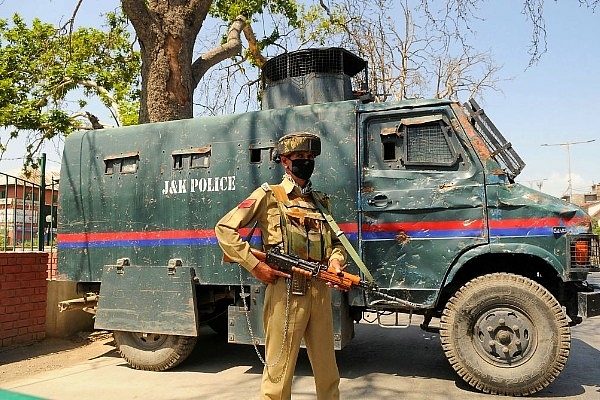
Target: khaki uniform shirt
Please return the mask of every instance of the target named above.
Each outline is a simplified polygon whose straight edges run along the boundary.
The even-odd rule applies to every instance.
[[[239,229],[252,224],[257,221],[261,230],[263,247],[265,252],[275,246],[282,246],[283,242],[281,227],[280,214],[276,199],[272,191],[264,185],[258,188],[235,208],[222,217],[215,227],[215,232],[220,246],[225,254],[234,262],[238,263],[250,271],[260,262],[250,251],[250,244],[242,238],[238,231]],[[291,178],[284,176],[282,185],[290,200],[301,197],[303,201],[314,203],[311,194],[302,195],[300,189]],[[329,260],[338,259],[342,266],[345,262],[346,252],[338,238],[331,230],[327,228],[327,232],[331,235],[332,251]]]

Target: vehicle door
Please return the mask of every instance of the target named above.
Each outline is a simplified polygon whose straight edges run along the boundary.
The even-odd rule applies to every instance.
[[[363,258],[380,287],[389,289],[390,294],[429,306],[434,303],[445,275],[454,260],[467,249],[487,242],[484,175],[479,160],[469,148],[467,140],[449,105],[432,107],[404,109],[362,113],[359,117],[362,163],[359,220],[359,237]]]

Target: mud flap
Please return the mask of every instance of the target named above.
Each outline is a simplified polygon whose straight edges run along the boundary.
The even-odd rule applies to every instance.
[[[137,266],[129,265],[128,259],[120,259],[116,265],[106,265],[103,270],[98,309],[95,322],[95,329],[154,333],[187,336],[197,336],[197,315],[194,279],[196,271],[192,268],[182,266],[180,260],[170,260],[169,266]]]
[[[232,305],[228,307],[228,343],[265,345],[265,335],[263,325],[262,312],[264,304],[265,291],[266,287],[263,285],[250,285],[250,293],[246,292],[246,304],[249,309],[247,312],[241,300],[238,300],[237,305]]]

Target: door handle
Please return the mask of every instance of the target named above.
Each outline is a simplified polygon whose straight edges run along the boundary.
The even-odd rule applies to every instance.
[[[392,203],[392,201],[388,199],[389,198],[385,195],[381,194],[378,194],[368,200],[367,203],[368,205],[380,208],[388,207],[387,206]]]

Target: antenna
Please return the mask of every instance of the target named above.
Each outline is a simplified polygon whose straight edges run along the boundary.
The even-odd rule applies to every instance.
[[[542,191],[543,183],[548,179],[546,178],[541,178],[543,179],[538,179],[525,181],[523,182],[529,184],[529,185],[531,188],[534,183],[536,185],[539,191]]]
[[[567,190],[569,193],[569,202],[572,202],[573,191],[571,175],[570,147],[572,145],[581,144],[595,142],[595,138],[590,140],[584,141],[570,142],[550,144],[541,144],[541,146],[563,146],[567,148],[568,166],[568,186]]]
[[[542,191],[543,182],[547,179],[541,179],[543,180],[539,180],[535,182],[536,186],[537,186],[539,191]]]

